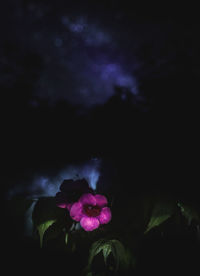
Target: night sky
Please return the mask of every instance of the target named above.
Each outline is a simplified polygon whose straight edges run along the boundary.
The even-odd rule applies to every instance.
[[[56,184],[60,179],[78,174],[85,176],[95,185],[100,177],[104,190],[112,189],[114,194],[119,191],[128,197],[133,189],[136,195],[156,192],[178,198],[183,198],[196,206],[199,204],[198,140],[199,116],[199,70],[200,62],[199,19],[198,10],[185,4],[168,6],[162,3],[158,6],[139,4],[135,2],[115,0],[97,1],[7,0],[0,4],[1,35],[0,44],[0,77],[3,148],[3,186],[7,196],[17,193],[43,193],[45,188],[52,189],[47,196],[56,191],[51,181]]]

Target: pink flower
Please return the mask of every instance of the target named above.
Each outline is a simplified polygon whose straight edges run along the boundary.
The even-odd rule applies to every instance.
[[[97,228],[102,224],[107,224],[111,219],[111,212],[110,208],[106,206],[108,202],[105,196],[99,194],[95,195],[88,193],[84,194],[80,197],[79,201],[74,203],[71,207],[70,211],[70,215],[72,219],[79,222],[80,220],[80,224],[84,230],[88,231],[92,231]]]

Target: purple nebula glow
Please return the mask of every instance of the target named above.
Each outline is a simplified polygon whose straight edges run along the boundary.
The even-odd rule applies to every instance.
[[[69,165],[58,171],[54,177],[51,176],[46,173],[40,175],[36,174],[32,175],[29,180],[24,183],[21,181],[14,186],[13,188],[8,191],[7,196],[8,198],[12,198],[13,196],[22,194],[32,198],[37,198],[43,196],[55,196],[56,193],[59,192],[59,188],[62,182],[65,180],[71,179],[76,180],[85,178],[88,183],[90,188],[95,189],[100,176],[101,164],[101,160],[96,158],[90,160],[80,164],[76,164]]]
[[[62,99],[68,101],[71,105],[80,105],[83,109],[107,102],[115,93],[114,86],[120,86],[128,88],[135,97],[138,93],[137,82],[133,74],[135,62],[131,61],[128,65],[126,55],[122,51],[116,39],[116,30],[112,32],[109,28],[102,24],[101,20],[91,20],[85,15],[75,16],[64,15],[60,17],[60,22],[62,27],[60,31],[56,33],[45,29],[41,31],[35,31],[39,35],[38,39],[34,36],[30,38],[34,46],[44,58],[44,69],[41,73],[36,85],[36,89],[33,94],[40,99],[46,99],[49,104],[53,104]],[[37,108],[35,104],[33,108]]]

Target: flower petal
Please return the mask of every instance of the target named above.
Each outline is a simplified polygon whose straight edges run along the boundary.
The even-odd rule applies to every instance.
[[[70,211],[73,204],[74,203],[67,203],[66,206],[66,210],[67,208],[69,212]]]
[[[65,203],[57,203],[56,205],[57,207],[67,209],[67,204]]]
[[[96,205],[100,206],[98,207],[103,207],[107,205],[108,203],[108,202],[105,196],[98,194],[96,194],[95,197],[96,201]]]
[[[82,204],[79,202],[75,202],[71,207],[70,211],[70,215],[72,219],[76,221],[80,221],[83,215],[82,212]]]
[[[98,219],[94,217],[83,217],[80,222],[80,223],[82,227],[85,231],[93,231],[93,230],[98,228],[100,224]]]
[[[84,194],[80,197],[79,202],[80,202],[84,205],[88,205],[95,206],[96,204],[96,200],[95,196],[91,195],[93,194],[88,193],[86,194]]]
[[[109,207],[106,207],[102,208],[100,215],[97,217],[99,220],[101,224],[106,224],[111,220],[112,214],[111,216],[111,211]]]

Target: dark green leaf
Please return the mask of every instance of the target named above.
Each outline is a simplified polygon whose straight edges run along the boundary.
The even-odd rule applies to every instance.
[[[67,232],[65,235],[65,244],[67,245],[68,242],[68,238],[69,234]]]
[[[152,212],[151,217],[147,226],[145,233],[149,232],[151,229],[157,226],[158,226],[167,220],[173,214],[174,210],[174,206],[173,202],[160,202],[155,205]]]
[[[104,244],[103,249],[103,254],[105,265],[107,263],[107,259],[109,255],[112,251],[112,248],[110,243],[106,243],[108,244]]]
[[[55,203],[55,198],[51,197],[46,197],[48,198],[40,198],[36,204],[34,208],[32,216],[34,227],[38,230],[40,238],[40,245],[42,245],[44,238],[44,233],[47,240],[54,238],[59,235],[62,231],[65,226],[66,228],[71,226],[71,221],[67,215],[66,210],[57,207]]]
[[[105,240],[103,239],[101,239],[97,241],[92,244],[90,251],[88,264],[89,266],[91,265],[94,258],[102,249],[103,251],[103,247],[105,243]]]
[[[112,240],[110,241],[112,248],[112,253],[116,262],[116,270],[120,269],[118,268],[121,267],[123,269],[127,269],[129,265],[129,261],[128,254],[126,250],[121,242],[117,240]]]
[[[113,257],[115,264],[115,269],[116,271],[120,269],[128,269],[129,266],[132,261],[132,257],[129,251],[126,250],[121,242],[117,240],[109,240],[107,241],[103,239],[100,240],[92,244],[90,251],[88,265],[90,268],[94,258],[94,257],[102,251],[102,252],[104,259],[105,264],[107,265],[107,260],[111,253]]]
[[[187,219],[189,224],[192,222],[190,221],[194,221],[193,220],[197,222],[200,222],[200,217],[196,210],[191,207],[184,204],[178,202],[177,204],[180,209],[183,216]]]
[[[53,197],[45,197],[39,199],[36,204],[33,211],[32,217],[34,225],[38,226],[39,225],[49,220],[58,219],[66,215],[66,210],[58,207],[56,205],[55,198]]]
[[[86,276],[93,276],[92,273],[93,272],[88,272]]]
[[[37,226],[37,228],[39,233],[40,239],[40,245],[42,248],[43,242],[44,233],[46,232],[46,230],[57,220],[50,220],[48,221],[47,221]]]

